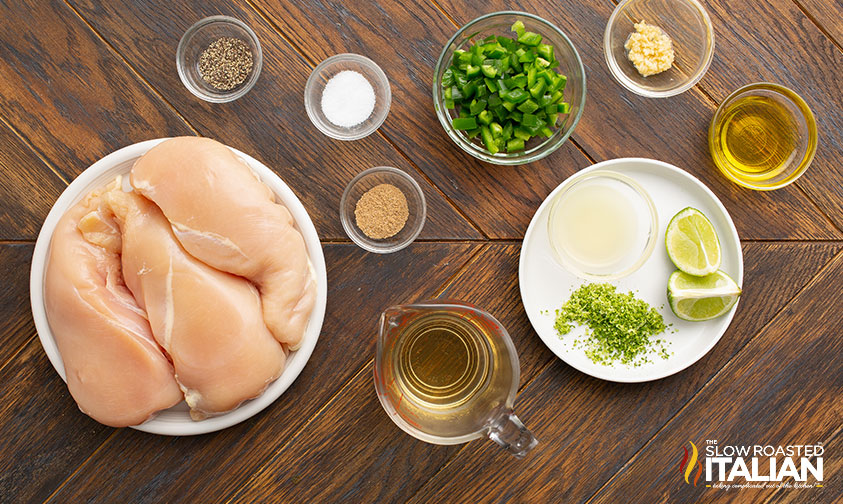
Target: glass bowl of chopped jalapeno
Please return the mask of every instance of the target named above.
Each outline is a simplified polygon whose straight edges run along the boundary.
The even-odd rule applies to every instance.
[[[586,77],[580,56],[567,36],[558,27],[539,17],[525,12],[503,11],[482,16],[465,25],[448,41],[439,58],[434,72],[433,99],[437,116],[446,132],[462,150],[481,160],[498,165],[520,165],[543,158],[561,146],[572,133],[582,114],[586,92]]]
[[[262,66],[262,53],[260,43],[254,31],[241,21],[227,16],[212,16],[200,20],[188,29],[182,37],[177,48],[176,60],[178,73],[182,82],[191,93],[203,100],[214,103],[223,103],[232,101],[245,95],[256,83]]]

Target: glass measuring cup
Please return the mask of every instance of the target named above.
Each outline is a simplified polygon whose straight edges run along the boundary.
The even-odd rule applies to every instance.
[[[460,443],[487,436],[520,459],[538,442],[513,412],[512,408],[519,381],[520,369],[517,353],[507,332],[495,318],[486,312],[464,302],[433,300],[418,304],[394,306],[385,310],[381,316],[374,372],[375,387],[381,404],[394,422],[407,433],[426,442],[447,445]]]

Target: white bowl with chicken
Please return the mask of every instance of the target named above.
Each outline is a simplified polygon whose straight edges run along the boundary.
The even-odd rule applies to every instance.
[[[172,201],[167,201],[168,191],[179,184],[191,185],[190,191],[201,190],[203,185],[200,180],[194,188],[188,179],[180,181],[170,176],[181,172],[159,173],[148,176],[165,190],[160,194],[155,193],[148,180],[134,181],[139,187],[133,190],[130,180],[130,173],[137,160],[152,149],[168,139],[155,139],[128,146],[108,155],[95,163],[76,178],[57,200],[46,219],[38,237],[33,256],[30,280],[31,303],[34,320],[41,343],[53,366],[64,381],[69,382],[59,343],[64,342],[63,350],[74,359],[74,373],[72,377],[77,393],[81,387],[91,386],[90,380],[98,378],[108,380],[110,375],[123,373],[122,383],[131,378],[130,370],[145,370],[156,366],[157,370],[176,367],[175,374],[176,390],[180,400],[187,396],[187,402],[181,400],[173,406],[156,412],[144,422],[136,425],[127,423],[138,416],[106,415],[109,421],[104,421],[81,406],[87,401],[96,400],[109,402],[110,407],[133,404],[133,396],[120,397],[119,388],[113,399],[107,395],[112,389],[100,387],[94,399],[80,398],[78,393],[74,395],[81,409],[96,419],[110,425],[127,425],[145,432],[166,435],[193,435],[221,430],[250,418],[271,404],[283,394],[301,372],[312,353],[320,333],[325,311],[327,292],[327,282],[324,258],[316,230],[303,205],[288,186],[266,166],[243,152],[230,148],[224,153],[233,152],[238,161],[248,166],[249,173],[261,182],[256,184],[253,179],[244,185],[258,186],[258,190],[271,189],[269,206],[286,208],[284,215],[292,220],[286,227],[293,229],[297,241],[299,234],[303,242],[309,293],[308,312],[299,313],[301,320],[289,323],[298,331],[295,341],[284,340],[283,331],[292,329],[276,327],[285,324],[289,320],[279,320],[274,306],[268,306],[267,296],[261,297],[264,290],[269,291],[269,286],[262,284],[263,278],[248,278],[256,274],[252,265],[242,271],[228,266],[229,254],[223,253],[221,259],[213,254],[218,250],[212,250],[210,255],[204,253],[208,251],[206,236],[221,237],[213,233],[213,222],[203,229],[203,215],[191,215],[185,219],[184,212],[201,213],[203,208],[212,208],[208,203],[218,200],[223,204],[227,204],[226,195],[191,194],[189,203],[182,208],[172,207]],[[103,280],[102,290],[119,290],[124,299],[124,304],[133,302],[132,295],[140,306],[125,310],[125,305],[115,308],[95,297],[93,304],[101,304],[91,309],[98,312],[99,319],[89,334],[82,334],[78,339],[67,343],[67,335],[57,343],[56,334],[64,334],[72,329],[82,333],[86,322],[67,321],[77,313],[73,309],[61,304],[62,300],[49,300],[50,293],[57,292],[56,288],[47,289],[48,270],[52,266],[56,271],[51,277],[63,277],[69,269],[73,277],[72,269],[77,262],[80,268],[84,268],[85,256],[82,261],[66,260],[58,266],[52,264],[62,262],[54,258],[62,254],[64,250],[51,250],[51,244],[62,232],[62,219],[84,204],[99,187],[105,189],[110,185],[117,192],[113,194],[119,201],[124,194],[143,204],[148,204],[159,214],[158,219],[170,219],[166,226],[159,226],[158,233],[168,233],[172,237],[179,237],[170,243],[170,248],[183,256],[182,262],[190,262],[186,267],[189,271],[201,271],[204,276],[199,282],[188,279],[187,287],[179,287],[179,275],[173,275],[173,259],[169,259],[170,276],[164,276],[156,285],[154,274],[155,266],[151,265],[153,273],[149,275],[146,261],[153,261],[155,251],[160,253],[159,239],[150,238],[152,252],[145,250],[130,254],[120,247],[130,247],[131,240],[138,241],[123,226],[117,233],[117,254],[109,257],[117,257],[119,262],[110,269],[118,272],[118,289],[112,289],[114,281],[110,277]],[[266,324],[259,323],[260,328],[256,329],[255,321],[239,327],[250,328],[247,338],[255,338],[252,332],[261,332],[261,345],[267,345],[269,340],[278,345],[278,349],[261,353],[278,354],[274,363],[279,369],[260,386],[259,396],[232,403],[232,395],[223,390],[217,404],[213,404],[214,397],[197,400],[197,392],[190,383],[190,379],[203,380],[202,370],[191,369],[190,365],[201,360],[202,356],[197,360],[189,352],[197,353],[197,345],[203,342],[194,334],[179,340],[179,328],[183,326],[181,314],[190,315],[193,309],[178,305],[181,311],[173,309],[172,299],[203,299],[204,295],[214,300],[214,289],[221,290],[222,299],[214,301],[214,308],[202,307],[206,317],[221,316],[215,312],[225,313],[225,303],[230,303],[229,312],[239,318],[242,310],[244,319],[257,310],[259,319],[266,312]],[[149,341],[130,342],[131,352],[110,353],[107,348],[112,340],[95,339],[107,337],[110,323],[107,316],[103,317],[102,313],[113,314],[122,310],[124,316],[134,316],[132,311],[140,314],[130,325],[139,326],[147,321],[145,330],[150,334]],[[144,354],[148,361],[148,354],[153,353],[156,347],[164,355],[165,361],[156,356],[153,363],[143,362],[139,365],[108,361],[108,356]],[[239,245],[248,253],[248,247],[260,242],[254,237],[233,237],[233,243],[226,236],[221,238],[240,253]],[[214,389],[210,395],[216,394],[219,384],[226,381],[220,377],[212,376],[215,371],[209,370],[206,374],[210,377],[209,390]],[[89,354],[107,362],[84,362],[81,367],[78,362],[84,359],[85,351],[84,344],[92,348]],[[57,291],[74,297],[77,293],[78,286],[65,285]],[[95,237],[102,237],[109,225],[99,222],[94,224]],[[209,284],[208,293],[189,293],[185,295],[183,291],[197,285],[203,288]],[[75,297],[71,301],[80,303],[82,313],[89,308],[91,293],[86,293],[89,297],[81,301]],[[241,368],[247,367],[247,359],[257,355],[253,348],[251,354],[244,353],[239,364]],[[240,290],[238,297],[224,292],[228,285]],[[90,281],[92,277],[105,274],[94,272],[85,272],[83,281]],[[173,392],[169,391],[169,396],[158,402],[172,404]],[[209,404],[210,415],[202,413],[203,400]],[[89,268],[97,268],[99,259],[91,259]],[[122,175],[122,190],[116,187],[115,181]],[[241,310],[237,300],[251,304]],[[267,245],[272,245],[272,241],[278,237],[266,236]],[[168,303],[158,303],[163,291]],[[164,342],[156,327],[167,333]],[[228,197],[237,197],[238,191],[229,191]],[[188,229],[184,223],[197,227],[199,231]],[[66,241],[61,244],[68,249],[73,249]],[[147,377],[139,375],[135,378],[141,382]],[[168,290],[154,289],[165,284]],[[79,246],[69,253],[80,253]],[[169,340],[174,330],[176,341]],[[79,223],[80,234],[85,235],[83,228]],[[207,216],[206,221],[221,217]],[[212,148],[221,149],[221,144],[215,144]],[[260,229],[263,233],[275,228]],[[146,292],[142,294],[141,287],[147,287]],[[172,387],[171,382],[161,388]],[[273,254],[262,250],[265,256]],[[131,268],[137,268],[134,277]],[[164,307],[156,312],[158,304]],[[206,249],[196,252],[195,247]],[[199,140],[185,139],[189,143]],[[55,326],[51,328],[51,315]],[[230,369],[223,366],[214,369]],[[236,216],[238,212],[227,212]],[[221,214],[223,219],[231,217]],[[241,208],[237,211],[250,212]],[[65,231],[70,228],[64,223]],[[155,150],[161,152],[164,146]],[[95,229],[98,224],[103,229]],[[268,246],[266,250],[276,250]],[[54,313],[64,311],[58,316]],[[198,255],[198,259],[189,254]],[[182,373],[179,377],[179,365]],[[144,282],[152,286],[148,288]],[[182,333],[190,331],[182,329]]]

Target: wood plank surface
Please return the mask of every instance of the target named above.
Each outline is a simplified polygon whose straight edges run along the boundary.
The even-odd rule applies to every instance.
[[[65,3],[59,0],[42,1],[23,0],[0,3],[0,53],[4,54],[0,68],[0,105],[4,119],[14,127],[69,180],[102,156],[132,143],[156,137],[192,134],[191,130],[150,88],[140,81],[108,47],[99,40]]]
[[[376,134],[354,142],[335,141],[322,135],[308,119],[303,106],[304,86],[312,68],[243,0],[236,2],[217,0],[198,2],[141,3],[125,0],[105,3],[81,0],[70,2],[100,34],[152,85],[157,89],[200,134],[220,140],[261,160],[282,177],[302,200],[323,239],[347,239],[339,220],[339,200],[345,185],[358,173],[370,167],[383,165],[396,166],[413,175],[424,189],[428,207],[427,221],[421,237],[425,239],[479,239],[482,235],[468,222],[384,138]],[[219,14],[230,15],[243,20],[255,31],[262,45],[263,67],[255,87],[244,97],[228,104],[209,104],[193,96],[180,82],[175,65],[176,48],[183,33],[195,22],[205,17]]]
[[[843,190],[840,183],[843,177],[840,161],[843,156],[843,82],[841,70],[843,66],[843,52],[817,28],[792,0],[772,0],[761,2],[750,2],[742,7],[740,16],[734,16],[734,3],[727,0],[707,0],[705,4],[717,32],[715,57],[709,70],[701,82],[701,87],[719,102],[736,89],[746,84],[762,81],[778,83],[793,89],[806,101],[816,117],[819,138],[816,156],[809,169],[797,182],[833,221],[839,228],[843,228]],[[840,2],[829,2],[837,5],[837,10],[841,11]],[[784,22],[788,29],[781,29]]]
[[[410,502],[552,502],[564,495],[566,502],[585,502],[654,435],[735,356],[753,352],[744,347],[841,248],[839,244],[784,244],[750,243],[744,245],[745,264],[744,297],[733,322],[718,344],[696,364],[680,373],[658,381],[638,384],[617,384],[591,378],[556,360],[519,394],[515,407],[519,416],[541,442],[524,461],[515,460],[490,442],[475,442],[466,446],[419,491]],[[464,478],[465,473],[473,475],[469,485]],[[651,465],[637,464],[646,473]],[[672,458],[663,465],[676,466]],[[650,479],[640,478],[635,481],[639,484]],[[671,479],[666,484],[676,485],[678,481]],[[739,392],[735,397],[746,399]]]
[[[311,61],[318,62],[337,53],[352,52],[368,55],[382,67],[390,80],[393,94],[393,106],[383,128],[385,134],[401,148],[425,173],[490,238],[521,238],[536,208],[552,189],[575,171],[592,163],[570,141],[545,160],[518,167],[502,167],[479,162],[455,146],[439,124],[432,105],[431,90],[434,67],[443,46],[456,30],[453,23],[430,3],[382,2],[375,8],[368,2],[346,2],[339,0],[316,2],[298,1],[262,2],[258,6],[279,28],[279,32],[290,39]]]
[[[843,255],[838,255],[829,266],[732,361],[728,364],[718,379],[705,389],[681,412],[632,460],[634,464],[618,475],[616,481],[598,494],[593,502],[601,504],[618,502],[618,499],[642,498],[641,481],[648,481],[647,495],[678,501],[704,498],[706,502],[734,502],[734,495],[728,491],[676,483],[679,479],[677,468],[679,449],[689,440],[698,440],[701,447],[706,439],[717,440],[719,444],[759,444],[786,445],[823,444],[828,447],[826,460],[839,459],[838,447],[828,443],[840,428],[843,415],[843,361],[839,357],[843,352],[843,319],[839,314],[839,304],[824,301],[840,297],[840,279],[843,275]],[[796,489],[802,502],[831,503],[841,491],[831,481],[834,476],[825,472],[829,488]],[[775,491],[764,489],[740,490],[742,498],[772,497]]]
[[[681,96],[650,100],[625,91],[608,73],[602,51],[603,30],[616,1],[426,0],[420,2],[315,0],[159,1],[23,0],[0,5],[0,287],[0,502],[52,503],[263,502],[413,503],[502,502],[663,502],[832,503],[843,498],[843,486],[835,483],[843,463],[838,450],[843,434],[843,352],[840,280],[843,276],[843,45],[843,3],[819,0],[703,1],[716,30],[715,60],[702,82]],[[216,138],[261,160],[284,179],[305,204],[323,241],[330,290],[321,338],[307,366],[285,395],[253,418],[223,431],[194,437],[167,437],[102,426],[80,412],[40,346],[31,317],[28,286],[33,242],[50,207],[68,182],[94,161],[120,147],[150,138],[196,134]],[[671,377],[644,384],[618,384],[590,378],[557,360],[532,329],[519,297],[518,270],[521,237],[538,205],[559,182],[594,161],[627,156],[651,157],[673,163],[700,178],[726,205],[742,238],[745,266],[742,298],[729,329],[715,347],[695,365]],[[476,161],[455,146],[440,127],[430,100],[434,66],[444,44],[461,25],[484,13],[510,9],[532,11],[562,28],[579,50],[589,78],[585,113],[571,140],[546,159],[522,167],[498,167]],[[518,461],[486,439],[455,446],[428,445],[402,432],[382,410],[371,382],[377,320],[384,307],[435,297],[465,300],[491,312],[508,329],[518,351],[522,373],[515,410],[540,443],[526,458]],[[715,169],[707,149],[707,127],[717,105],[736,87],[759,80],[779,82],[801,93],[817,115],[821,143],[812,169],[793,186],[773,192],[747,191],[727,181]],[[725,444],[825,443],[825,489],[727,492],[684,484],[676,471],[682,444],[714,438]],[[392,164],[417,179],[426,194],[429,218],[418,243],[391,255],[368,254],[347,241],[338,217],[339,197],[347,182],[364,168]],[[379,132],[357,142],[327,139],[308,121],[302,91],[314,64],[343,51],[367,55],[384,69],[392,86],[392,110]],[[263,68],[257,84],[245,97],[228,104],[208,104],[189,94],[177,76],[174,53],[182,33],[197,20],[216,13],[235,16],[255,30],[263,46]]]
[[[0,124],[0,240],[34,240],[53,203],[65,186],[65,182],[54,172],[9,128],[4,124]]]
[[[828,502],[838,503],[843,501],[843,485],[838,485],[826,484],[822,490],[815,489],[804,492],[796,492],[791,489],[782,488],[768,494],[763,503],[768,504],[800,504],[804,502],[815,498],[814,492],[820,493],[822,499]],[[843,457],[835,456],[824,457],[824,474],[839,475],[843,469]],[[838,420],[838,430],[825,442],[825,446],[835,449],[843,444],[843,427]],[[763,493],[758,495],[763,498]],[[812,461],[816,464],[816,458]]]
[[[359,391],[371,388],[371,371],[367,370],[354,379],[319,416],[303,430],[287,449],[281,451],[253,477],[237,495],[235,501],[257,500],[264,501],[274,496],[289,501],[331,502],[346,499],[357,502],[401,502],[409,496],[408,491],[416,486],[420,476],[428,473],[456,450],[448,447],[433,447],[418,443],[389,422],[370,391],[368,399]],[[746,295],[751,297],[769,290],[776,293],[767,305],[754,304],[755,310],[741,315],[725,338],[733,337],[729,343],[717,345],[725,351],[717,361],[720,365],[785,304],[840,247],[825,245],[795,246],[786,251],[777,245],[753,244],[747,248],[747,278],[757,279]],[[506,305],[511,297],[498,295],[517,283],[517,262],[510,268],[503,267],[513,248],[493,245],[483,250],[441,295],[445,298],[456,297],[489,308],[510,330],[519,353],[522,369],[522,384],[529,382],[540,368],[550,360],[556,360],[531,329],[522,335],[520,320],[527,318],[520,303],[508,309]],[[432,480],[443,482],[450,476],[454,481],[442,495],[442,502],[486,501],[481,496],[495,496],[500,487],[489,488],[485,483],[464,485],[458,474],[470,472],[492,484],[498,478],[497,471],[474,470],[467,464]],[[332,466],[344,469],[324,485],[311,486],[299,483],[284,467],[315,467],[312,474],[327,473]],[[791,277],[784,277],[769,269],[765,260],[776,256],[808,259]],[[606,388],[636,404],[646,397],[652,401],[672,385],[652,388],[646,396],[634,394],[635,386],[617,386],[609,383]],[[496,455],[497,447],[488,442],[475,441],[464,450],[478,449],[483,458],[491,457],[496,461],[509,458],[507,454]],[[551,408],[539,419],[532,420],[526,413],[518,413],[528,426],[553,424],[559,409]],[[564,375],[581,384],[602,384],[565,367]],[[391,481],[401,475],[404,479],[401,485],[360,485],[360,481]],[[557,398],[558,386],[541,388],[554,402],[565,401],[563,392]],[[556,379],[561,365],[555,362],[541,375],[550,374]],[[550,444],[565,438],[561,433],[555,432],[544,436]],[[384,465],[379,457],[384,452],[390,452],[391,462]],[[472,270],[486,264],[482,277]],[[528,471],[519,476],[528,482],[533,474]],[[627,403],[617,408],[619,414],[626,414]],[[427,456],[420,461],[414,455],[422,450]],[[707,376],[700,376],[694,382],[698,388]],[[708,377],[719,367],[707,367]],[[468,495],[460,493],[463,489],[480,493]],[[699,388],[686,390],[686,398]],[[425,502],[429,496],[423,492],[420,502]],[[411,472],[401,464],[413,464]],[[371,426],[361,433],[359,425]],[[361,401],[373,407],[358,407]],[[344,412],[339,419],[333,412]],[[512,461],[513,470],[520,462]],[[550,466],[559,461],[547,460]],[[606,406],[601,402],[596,411]],[[313,479],[303,475],[302,481]],[[484,462],[473,460],[478,466]]]
[[[793,0],[818,26],[824,34],[832,39],[837,44],[838,48],[843,47],[843,3],[833,1],[821,0]]]
[[[246,483],[234,497],[233,502],[275,501],[286,502],[403,502],[412,496],[460,447],[431,445],[414,439],[395,426],[382,409],[373,390],[372,367],[368,364],[326,407],[319,415],[302,430]],[[530,327],[519,299],[517,278],[519,245],[490,244],[477,254],[469,265],[457,275],[439,297],[443,299],[457,299],[481,306],[501,321],[508,330],[518,350],[521,363],[521,384],[528,383],[554,356],[540,341]],[[322,474],[331,474],[330,478],[317,485],[310,484]],[[302,471],[291,472],[284,469],[298,466]]]
[[[215,501],[240,487],[262,463],[290,442],[291,437],[351,379],[360,376],[359,372],[374,355],[377,321],[381,311],[395,302],[411,301],[434,296],[440,286],[455,274],[480,246],[470,244],[420,243],[402,251],[387,255],[369,254],[352,245],[325,245],[328,270],[329,300],[325,320],[318,344],[302,373],[281,398],[256,417],[221,432],[191,437],[156,436],[124,428],[68,481],[49,502],[180,502],[200,501],[204,498]],[[366,391],[374,396],[370,379]]]
[[[115,430],[98,423],[79,411],[62,380],[52,367],[37,338],[32,338],[13,360],[0,370],[0,428],[3,432],[0,442],[0,501],[20,503],[42,502],[48,498],[73,469],[83,464],[93,452]]]
[[[609,73],[602,50],[602,39],[605,27],[614,5],[611,1],[559,3],[553,0],[541,0],[513,2],[498,0],[442,0],[438,4],[461,25],[484,13],[500,10],[525,10],[536,14],[555,24],[570,37],[581,57],[587,73],[587,100],[584,114],[572,137],[597,161],[621,157],[641,157],[654,158],[677,165],[701,179],[722,201],[734,219],[742,239],[781,239],[838,238],[842,235],[797,187],[789,187],[773,192],[750,191],[725,180],[715,168],[708,152],[707,133],[716,105],[695,89],[674,97],[663,99],[645,98],[624,90]],[[741,46],[733,41],[739,52]]]
[[[30,244],[7,244],[0,244],[0,292],[0,367],[6,364],[24,345],[36,333],[32,319],[29,297],[29,268],[34,246]]]

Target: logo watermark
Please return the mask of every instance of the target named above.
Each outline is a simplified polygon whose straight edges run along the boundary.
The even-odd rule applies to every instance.
[[[821,443],[800,445],[744,445],[722,444],[715,440],[708,439],[700,450],[693,442],[689,441],[682,447],[682,453],[678,468],[683,482],[688,485],[705,484],[706,487],[722,489],[765,488],[817,488],[823,486],[823,463],[824,447]]]

